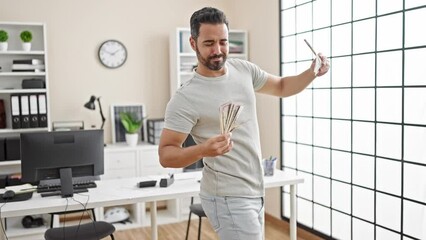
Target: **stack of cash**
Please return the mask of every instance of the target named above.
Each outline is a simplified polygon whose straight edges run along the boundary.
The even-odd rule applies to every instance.
[[[241,105],[228,102],[228,103],[223,104],[220,108],[220,123],[221,133],[223,134],[232,132],[237,126],[236,122],[239,116],[243,109],[243,106]]]

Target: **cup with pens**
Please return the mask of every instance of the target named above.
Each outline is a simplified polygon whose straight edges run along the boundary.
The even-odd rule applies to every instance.
[[[277,157],[274,157],[270,156],[270,157],[263,160],[264,176],[273,176],[274,174],[274,170],[276,167],[276,163]]]

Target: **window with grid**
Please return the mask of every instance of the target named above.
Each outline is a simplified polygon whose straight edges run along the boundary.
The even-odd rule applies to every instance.
[[[329,57],[331,65],[330,71],[324,76],[318,78],[301,93],[281,100],[281,148],[282,170],[305,177],[305,183],[297,187],[298,222],[302,227],[323,237],[339,239],[381,239],[385,240],[426,239],[426,63],[426,31],[423,26],[426,21],[426,0],[280,0],[280,22],[281,74],[286,76],[300,73],[309,67],[314,56],[303,40],[310,42],[314,49]],[[282,218],[289,218],[289,189],[285,187],[282,192]]]

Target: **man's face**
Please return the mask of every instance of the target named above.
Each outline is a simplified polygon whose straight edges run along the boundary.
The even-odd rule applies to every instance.
[[[218,71],[222,69],[226,61],[229,49],[228,42],[228,30],[226,24],[201,24],[199,36],[194,45],[193,47],[196,52],[199,63],[201,64],[210,70],[214,71]]]

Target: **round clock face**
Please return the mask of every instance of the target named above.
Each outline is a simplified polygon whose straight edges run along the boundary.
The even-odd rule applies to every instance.
[[[104,42],[100,46],[99,50],[99,54],[98,52],[100,62],[105,66],[109,68],[117,68],[123,65],[125,62],[127,58],[127,51],[124,45],[120,42],[116,40],[108,40]]]

